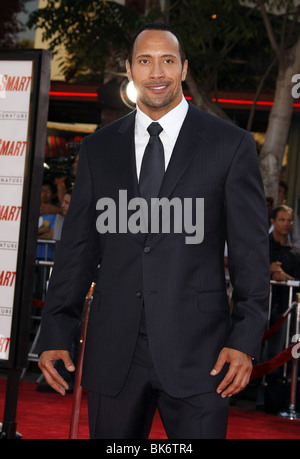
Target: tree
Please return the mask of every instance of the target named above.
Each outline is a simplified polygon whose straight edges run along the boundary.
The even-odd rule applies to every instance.
[[[63,62],[63,69],[68,80],[73,77],[79,78],[80,73],[84,73],[86,79],[88,70],[91,77],[96,74],[101,75],[109,63],[115,62],[125,56],[133,33],[138,27],[155,20],[167,21],[178,29],[185,43],[190,63],[190,71],[186,82],[197,106],[228,120],[227,115],[211,100],[210,91],[214,90],[216,97],[218,92],[218,80],[230,79],[232,64],[229,53],[242,39],[245,46],[258,30],[248,18],[253,11],[240,5],[239,0],[213,0],[213,10],[211,0],[179,0],[165,2],[170,8],[164,12],[160,10],[158,1],[147,2],[147,14],[143,15],[112,1],[72,0],[49,0],[45,8],[38,10],[31,15],[29,25],[42,28],[44,40],[49,40],[50,47],[54,50],[63,43],[69,56],[68,62]]]
[[[20,13],[22,10],[22,0],[10,0],[9,2],[6,0],[0,0],[0,9],[1,13],[0,18],[0,48],[13,48],[17,41],[17,36],[22,28],[20,23],[17,18],[17,13]]]
[[[31,14],[29,25],[43,28],[43,37],[50,42],[50,46],[53,50],[60,44],[64,44],[70,59],[63,63],[66,79],[79,78],[82,73],[85,79],[97,76],[98,81],[103,78],[105,69],[124,59],[133,33],[140,25],[157,19],[167,21],[178,30],[183,39],[188,56],[190,70],[186,83],[197,106],[227,120],[229,118],[211,98],[211,91],[218,101],[218,88],[251,89],[274,89],[276,84],[274,103],[269,119],[265,142],[259,156],[266,194],[276,201],[278,184],[284,150],[287,140],[292,114],[293,101],[291,95],[292,76],[300,72],[299,7],[296,0],[216,0],[168,0],[168,11],[161,11],[157,1],[147,1],[147,15],[142,15],[113,1],[73,0],[48,0],[45,8]],[[254,112],[248,122],[250,128]]]
[[[31,14],[27,25],[31,28],[34,26],[42,29],[42,37],[49,42],[49,46],[55,53],[60,45],[64,45],[69,59],[60,63],[67,80],[84,74],[87,79],[89,74],[98,81],[104,78],[104,71],[109,63],[118,61],[128,48],[130,40],[130,32],[135,26],[139,19],[139,14],[113,1],[101,0],[97,1],[89,0],[48,0],[44,8],[36,10]]]
[[[239,0],[200,0],[183,0],[175,3],[170,13],[170,22],[179,32],[183,40],[190,63],[190,69],[186,81],[194,102],[198,107],[227,120],[230,120],[217,103],[212,102],[211,93],[215,94],[214,98],[218,101],[218,90],[220,86],[224,89],[229,88],[238,89],[240,84],[245,86],[245,81],[239,81],[236,77],[236,61],[233,54],[239,44],[243,50],[240,54],[244,57],[248,45],[259,37],[254,15],[254,10],[241,5]],[[249,80],[246,86],[249,87]]]
[[[277,202],[279,181],[283,156],[287,142],[293,110],[292,83],[292,76],[300,73],[300,36],[298,24],[300,12],[300,6],[296,6],[294,1],[290,0],[282,1],[278,0],[270,1],[257,0],[273,52],[278,63],[277,79],[273,105],[270,113],[265,142],[259,156],[260,166],[264,183],[266,195],[273,198],[275,205]],[[283,13],[280,15],[281,23],[280,37],[272,25],[266,6],[270,8],[283,9]]]

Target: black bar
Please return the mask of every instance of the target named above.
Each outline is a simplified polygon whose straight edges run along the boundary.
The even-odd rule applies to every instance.
[[[16,421],[17,403],[21,370],[13,368],[8,370],[8,375],[6,389],[6,399],[4,415],[2,428],[2,432],[0,432],[0,439],[15,439],[21,437],[17,435],[16,428],[17,424]]]

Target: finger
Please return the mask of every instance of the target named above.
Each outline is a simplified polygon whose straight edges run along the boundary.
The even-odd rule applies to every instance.
[[[211,370],[210,375],[214,376],[218,374],[222,369],[227,360],[227,359],[224,353],[221,352],[215,364],[213,369]]]
[[[222,392],[221,397],[223,398],[230,397],[237,394],[243,390],[244,390],[247,385],[249,381],[249,377],[245,377],[240,380],[235,378],[231,384]]]
[[[54,362],[58,359],[50,358],[41,358],[39,362],[39,366],[44,375],[45,378],[47,383],[55,390],[63,395],[65,395],[65,391],[69,389],[69,387],[67,383],[61,376],[57,371],[54,366]]]
[[[223,391],[225,391],[225,389],[229,387],[229,386],[233,381],[236,375],[236,372],[231,368],[229,368],[229,369],[225,376],[217,388],[217,393],[220,394],[222,393],[222,397],[223,395]]]
[[[243,376],[244,376],[244,372],[248,366],[246,366],[242,365],[239,361],[235,361],[230,364],[230,365],[228,370],[225,376],[219,385],[217,389],[217,393],[220,393],[224,391],[228,386],[233,384],[234,385],[230,388],[237,387],[241,381]],[[229,392],[227,389],[227,393]]]
[[[230,397],[233,395],[238,393],[246,387],[246,382],[245,385],[243,383],[244,379],[239,377],[237,374],[236,376],[230,384],[222,391],[221,396],[223,398]]]
[[[75,371],[75,367],[72,360],[71,359],[69,353],[65,354],[67,355],[62,355],[61,358],[62,359],[66,369],[70,372],[74,372]]]
[[[44,367],[49,367],[50,373],[53,366],[53,364],[58,360],[62,360],[66,369],[70,372],[71,372],[75,371],[75,367],[68,351],[47,351],[43,353],[42,353],[40,358],[39,361],[39,366]]]
[[[47,370],[43,370],[43,372],[45,379],[49,386],[53,388],[55,391],[64,396],[66,394],[66,390],[68,390],[68,386],[66,382],[62,379],[61,381],[59,378],[55,379],[53,377]]]
[[[236,373],[232,372],[228,372],[228,373],[218,387],[216,392],[221,393],[221,398],[230,397],[238,393],[246,387],[250,379],[251,371],[250,367],[243,367]]]
[[[43,361],[39,361],[39,366],[44,376],[46,381],[49,385],[51,387],[62,395],[65,395],[65,391],[67,388],[66,386],[67,384],[63,379],[57,372],[54,367],[52,361],[48,361],[42,360]]]

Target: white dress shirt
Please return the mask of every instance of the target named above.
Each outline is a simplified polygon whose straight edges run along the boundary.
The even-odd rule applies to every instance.
[[[165,164],[165,168],[166,170],[179,133],[188,110],[188,104],[184,97],[183,97],[181,102],[173,109],[157,121],[163,129],[160,135],[160,138],[164,146]],[[154,121],[145,114],[145,113],[141,111],[137,105],[137,110],[135,124],[135,145],[136,157],[137,177],[139,178],[142,160],[145,149],[150,137],[147,128]]]

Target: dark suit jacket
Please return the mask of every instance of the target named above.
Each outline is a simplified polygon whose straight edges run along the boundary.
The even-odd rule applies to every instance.
[[[127,190],[129,200],[139,195],[135,161],[134,134],[135,112],[83,139],[77,177],[50,283],[43,316],[40,350],[70,348],[82,309],[84,300],[100,260],[101,264],[97,277],[96,287],[90,313],[83,371],[83,384],[87,389],[109,395],[115,395],[121,390],[129,370],[136,344],[143,305],[145,309],[149,345],[156,370],[163,386],[171,396],[182,397],[214,390],[220,379],[209,376],[222,346],[233,347],[257,358],[266,322],[269,287],[268,229],[266,204],[253,137],[245,131],[206,113],[191,104],[180,133],[161,187],[160,196],[186,198],[205,198],[204,241],[199,245],[185,244],[186,234],[147,234],[115,233],[99,234],[96,228],[96,219],[100,212],[96,210],[96,202],[103,197],[111,197],[118,204],[119,190]],[[230,276],[234,289],[234,308],[231,316],[227,298],[224,271],[224,240],[228,240]]]

